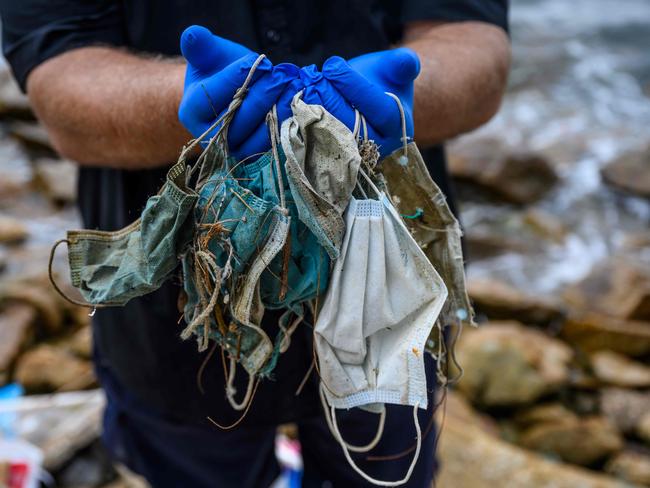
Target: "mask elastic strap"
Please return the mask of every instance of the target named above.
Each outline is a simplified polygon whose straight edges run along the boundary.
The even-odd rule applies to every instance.
[[[89,316],[93,317],[97,308],[105,308],[111,305],[109,303],[103,304],[93,304],[74,299],[68,296],[57,284],[53,273],[53,263],[56,251],[56,250],[60,244],[65,243],[68,247],[71,242],[67,239],[60,239],[54,243],[51,249],[48,264],[48,273],[49,279],[56,292],[64,299],[70,303],[79,306],[91,309]]]
[[[252,80],[254,73],[266,56],[264,54],[260,54],[251,67],[245,80],[235,93],[232,100],[223,115],[220,117],[207,129],[198,137],[182,150],[180,158],[184,158],[189,153],[217,127],[222,124],[217,133],[208,143],[209,146],[221,138],[224,142],[224,153],[227,161],[228,155],[228,148],[227,141],[228,127],[236,111],[244,100],[248,87]]]
[[[366,446],[357,446],[351,445],[345,442],[345,445],[351,452],[362,453],[368,452],[373,449],[379,442],[384,431],[386,414],[386,408],[380,413],[380,417],[376,434],[374,438]],[[334,434],[334,428],[330,414],[329,409],[322,385],[320,386],[319,392],[322,405],[327,424],[330,431],[334,436],[336,438]]]
[[[342,447],[346,459],[351,467],[361,476],[367,481],[378,486],[391,487],[399,486],[405,484],[410,479],[420,454],[422,436],[417,415],[417,410],[420,402],[416,402],[413,408],[413,418],[417,436],[416,447],[413,459],[404,478],[396,481],[391,481],[379,480],[371,477],[358,467],[351,457],[350,450],[341,435],[337,424],[335,408],[332,406],[329,407],[332,420],[333,435]]]
[[[248,376],[248,381],[245,395],[239,404],[235,399],[236,389],[234,383],[237,366],[236,359],[231,356],[230,359],[230,365],[227,383],[226,386],[226,395],[229,402],[233,409],[239,411],[247,409],[248,406],[252,400],[252,396],[254,388],[255,380],[254,376],[250,374]]]
[[[197,327],[201,324],[205,322],[212,313],[217,303],[220,292],[222,280],[222,274],[218,272],[218,267],[212,256],[205,252],[200,250],[195,252],[195,257],[202,260],[205,264],[209,266],[214,274],[215,281],[213,290],[208,303],[200,313],[194,317],[181,333],[181,338],[184,340],[188,339]],[[199,349],[201,351],[207,349],[207,341],[203,340]]]
[[[403,156],[408,158],[408,140],[406,122],[406,118],[403,106],[401,101],[398,96],[394,94],[389,92],[384,92],[396,101],[400,113],[401,121],[401,125],[402,135],[401,140],[403,147]]]
[[[282,176],[280,158],[278,149],[279,131],[279,124],[276,105],[273,105],[272,110],[266,115],[266,122],[269,129],[273,158],[274,158],[276,173],[276,181],[278,188],[280,205],[283,210],[286,210],[284,183]]]

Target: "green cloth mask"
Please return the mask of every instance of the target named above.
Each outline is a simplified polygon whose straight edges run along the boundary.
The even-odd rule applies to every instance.
[[[85,300],[91,305],[124,305],[131,299],[157,290],[178,265],[178,257],[191,240],[193,231],[192,211],[197,200],[197,195],[185,186],[185,163],[178,163],[168,171],[166,181],[158,195],[150,197],[139,219],[123,229],[113,232],[86,230],[74,230],[66,232],[69,250],[68,257],[72,284],[78,289]]]

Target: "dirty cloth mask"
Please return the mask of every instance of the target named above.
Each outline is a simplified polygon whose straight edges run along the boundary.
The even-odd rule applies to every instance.
[[[185,186],[186,168],[185,163],[177,163],[168,172],[166,181],[158,194],[149,198],[140,218],[129,226],[114,232],[90,230],[72,230],[67,232],[68,256],[72,285],[77,288],[88,304],[99,306],[106,305],[123,305],[133,298],[147,294],[158,289],[177,267],[179,256],[192,239],[193,229],[192,211],[198,196]]]
[[[293,98],[291,106],[293,115],[281,125],[281,144],[286,157],[285,170],[291,193],[301,221],[309,228],[332,259],[336,259],[339,255],[345,227],[342,215],[347,206],[356,183],[359,168],[361,160],[355,136],[345,125],[325,110],[322,106],[306,104],[300,97],[303,93],[299,92]]]

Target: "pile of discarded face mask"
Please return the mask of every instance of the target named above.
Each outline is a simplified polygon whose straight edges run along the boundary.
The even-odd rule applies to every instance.
[[[428,407],[423,353],[430,352],[438,361],[438,380],[444,384],[451,354],[446,354],[443,327],[473,320],[465,288],[459,226],[438,187],[432,182],[416,146],[403,135],[404,146],[379,162],[378,148],[365,137],[365,122],[360,114],[352,131],[320,106],[303,103],[300,92],[292,99],[292,116],[279,126],[274,110],[266,117],[273,148],[258,158],[235,161],[227,155],[227,127],[245,95],[248,80],[237,93],[226,113],[210,129],[218,129],[194,165],[188,165],[185,158],[204,136],[187,146],[158,194],[150,198],[139,220],[117,232],[80,230],[67,232],[71,281],[91,307],[116,306],[155,290],[182,265],[185,325],[181,338],[196,337],[200,350],[205,350],[212,339],[230,360],[226,394],[234,409],[245,410],[251,403],[257,381],[273,372],[279,355],[289,347],[292,332],[309,316],[312,323],[322,399],[328,424],[354,469],[371,482],[393,487],[407,481],[419,454],[421,436],[416,409]],[[403,480],[387,482],[371,479],[355,465],[348,451],[368,451],[379,441],[381,431],[369,446],[349,446],[342,438],[336,423],[336,408],[361,407],[384,416],[386,404],[411,405],[418,439],[412,466]],[[266,309],[283,309],[277,337],[270,338],[261,323]],[[241,365],[249,375],[248,389],[237,401],[233,382],[237,365]]]

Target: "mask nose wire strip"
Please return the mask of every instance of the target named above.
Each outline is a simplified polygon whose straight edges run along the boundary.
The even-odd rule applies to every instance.
[[[102,304],[93,304],[77,300],[68,296],[57,284],[53,272],[53,263],[56,251],[56,250],[60,244],[65,243],[69,246],[71,242],[67,239],[61,239],[56,241],[51,249],[48,264],[48,276],[52,285],[59,295],[71,304],[91,309],[89,316],[94,316],[95,310],[98,308],[104,308],[110,306],[110,303]]]
[[[416,402],[413,408],[413,416],[417,439],[415,452],[411,463],[404,478],[400,480],[394,481],[379,480],[371,477],[358,467],[352,459],[348,448],[339,431],[336,416],[335,408],[330,405],[330,410],[332,421],[333,435],[341,446],[347,461],[354,470],[367,481],[378,486],[391,487],[399,486],[405,484],[410,479],[420,454],[422,436],[417,414],[419,402]]]
[[[403,150],[405,158],[408,156],[408,150],[407,148],[408,140],[406,124],[406,119],[404,109],[400,99],[395,94],[388,92],[384,93],[389,96],[395,100],[398,106],[399,112],[400,112],[402,136],[401,140],[403,145]]]
[[[386,410],[385,407],[380,414],[380,416],[377,431],[374,438],[365,446],[357,446],[351,445],[346,442],[345,445],[351,452],[360,453],[365,453],[371,451],[379,442],[384,431],[386,414]],[[329,412],[329,407],[327,404],[323,388],[319,388],[319,393],[326,421],[331,433],[335,432],[332,422]]]

